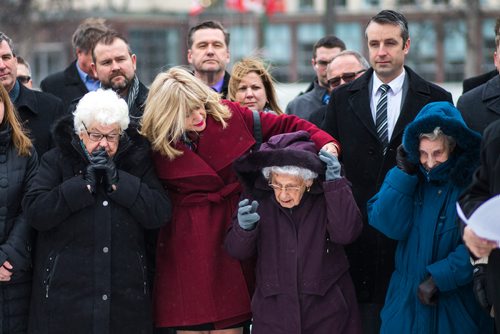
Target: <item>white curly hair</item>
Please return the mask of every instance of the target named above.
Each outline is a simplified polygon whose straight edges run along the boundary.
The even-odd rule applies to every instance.
[[[77,135],[78,135],[87,128],[96,123],[102,125],[111,125],[116,123],[120,126],[120,130],[123,131],[128,127],[130,121],[127,103],[113,91],[109,89],[110,90],[97,89],[99,90],[90,92],[84,95],[79,102],[73,114],[74,116],[74,128]]]

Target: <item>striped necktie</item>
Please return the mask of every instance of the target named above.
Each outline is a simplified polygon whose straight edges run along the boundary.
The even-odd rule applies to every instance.
[[[387,96],[389,89],[390,91],[390,86],[386,84],[382,84],[379,88],[381,95],[376,107],[376,125],[377,133],[382,144],[384,148],[384,155],[386,151],[388,143],[388,137],[387,114],[387,102],[388,96]]]

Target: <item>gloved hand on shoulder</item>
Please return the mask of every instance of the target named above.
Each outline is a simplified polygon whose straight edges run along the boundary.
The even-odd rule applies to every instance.
[[[325,150],[320,150],[319,154],[318,154],[321,161],[323,161],[326,165],[326,169],[325,178],[327,181],[334,180],[341,178],[340,172],[341,170],[341,166],[338,160],[337,156],[336,156],[329,152]]]
[[[258,207],[258,202],[254,200],[250,205],[248,199],[245,199],[241,201],[240,200],[237,217],[239,225],[242,229],[249,231],[254,229],[257,223],[260,219],[260,215],[256,212]]]

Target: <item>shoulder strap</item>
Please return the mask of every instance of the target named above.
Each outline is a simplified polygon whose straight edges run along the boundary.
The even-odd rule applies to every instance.
[[[262,143],[262,133],[260,117],[259,112],[255,110],[252,111],[253,115],[253,122],[254,120],[253,129],[253,135],[256,142],[253,148],[254,151],[257,151]]]

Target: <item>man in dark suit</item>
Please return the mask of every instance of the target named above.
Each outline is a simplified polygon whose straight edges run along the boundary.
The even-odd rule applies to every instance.
[[[482,133],[487,126],[500,118],[500,76],[497,69],[496,71],[495,69],[496,75],[486,82],[463,94],[459,99],[457,103],[457,109],[459,109],[467,125],[472,129],[481,133]],[[495,67],[500,70],[500,34],[498,34],[500,27],[500,18],[497,18],[495,31],[497,32],[495,39],[496,48],[493,56]]]
[[[78,99],[90,91],[96,90],[99,86],[99,82],[92,71],[90,65],[92,61],[91,52],[96,41],[103,33],[109,30],[105,23],[105,20],[100,18],[88,18],[79,25],[73,34],[72,39],[72,43],[76,58],[65,70],[50,75],[42,80],[40,87],[45,92],[50,93],[62,99],[65,112],[73,100]]]
[[[33,90],[27,88],[17,80],[17,60],[13,50],[12,41],[8,36],[0,31],[0,82],[7,90],[25,128],[27,129],[39,156],[40,156],[53,146],[51,138],[51,127],[54,123],[56,119],[62,115],[63,109],[61,100],[51,95]]]
[[[112,89],[128,103],[129,111],[130,123],[128,131],[139,126],[139,122],[143,114],[145,101],[146,101],[148,90],[144,84],[140,82],[136,74],[136,55],[132,53],[128,42],[125,38],[115,31],[110,30],[102,35],[96,42],[92,52],[92,60],[91,67],[95,76],[99,79],[101,87],[105,89]]]
[[[485,83],[499,74],[498,67],[496,64],[496,69],[486,73],[463,80],[463,90],[462,95],[469,91]],[[496,50],[498,50],[498,40],[500,32],[500,18],[497,18],[495,26],[495,36]],[[494,56],[496,62],[496,56]]]
[[[424,80],[403,64],[410,47],[410,41],[407,20],[402,14],[391,10],[384,10],[372,17],[366,28],[365,35],[367,39],[371,68],[356,80],[333,91],[322,127],[342,144],[340,159],[344,164],[346,176],[352,183],[353,194],[363,215],[365,225],[361,237],[347,249],[351,267],[351,273],[357,292],[365,333],[378,333],[380,328],[379,312],[383,305],[389,280],[394,268],[395,241],[388,239],[367,224],[366,203],[379,189],[388,170],[395,165],[396,149],[401,144],[402,134],[406,125],[411,122],[423,106],[432,101],[452,101],[452,94],[437,86]]]
[[[230,54],[229,49],[230,37],[229,33],[219,21],[205,21],[189,29],[187,42],[188,48],[187,60],[192,66],[194,71],[194,75],[223,96],[221,97],[226,99],[230,74],[225,70],[230,60]]]

